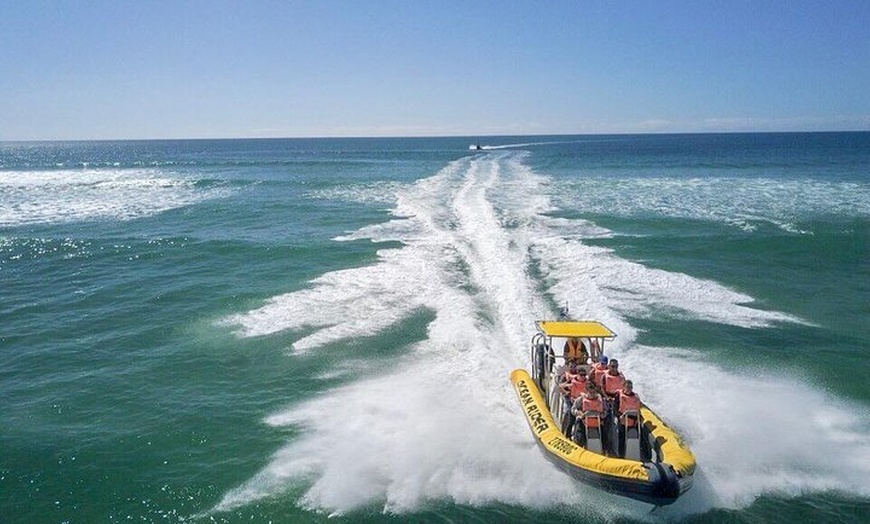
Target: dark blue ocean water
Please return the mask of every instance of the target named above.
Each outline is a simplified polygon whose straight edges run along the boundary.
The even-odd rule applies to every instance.
[[[870,133],[0,143],[0,523],[71,522],[592,522],[866,522],[870,509],[870,384],[870,299]],[[619,334],[610,348],[643,398],[688,440],[700,464],[695,487],[673,506],[656,510],[576,483],[559,472],[537,451],[507,378],[512,369],[525,366],[534,320],[551,317],[567,302],[574,317],[599,319]]]

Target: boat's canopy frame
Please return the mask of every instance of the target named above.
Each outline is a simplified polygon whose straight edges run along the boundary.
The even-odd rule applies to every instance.
[[[574,338],[585,340],[585,344],[593,361],[597,361],[600,356],[604,354],[604,342],[612,340],[616,337],[615,333],[602,323],[595,320],[577,320],[562,319],[558,320],[541,320],[534,322],[538,331],[532,338],[531,344],[532,374],[536,382],[542,391],[548,391],[547,382],[557,360],[565,360],[564,352],[557,353],[554,349],[556,345],[553,339],[559,339],[560,346],[569,339]]]

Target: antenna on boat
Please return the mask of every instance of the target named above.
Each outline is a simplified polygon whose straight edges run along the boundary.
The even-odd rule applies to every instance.
[[[561,307],[559,315],[560,320],[567,320],[569,317],[569,311],[568,302],[566,301],[565,305],[562,309]]]

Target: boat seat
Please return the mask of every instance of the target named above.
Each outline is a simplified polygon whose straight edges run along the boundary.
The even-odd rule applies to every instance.
[[[604,454],[603,435],[603,421],[600,413],[594,412],[589,412],[584,422],[586,433],[586,449],[599,454]],[[597,426],[590,427],[589,422],[597,419]]]
[[[623,457],[632,460],[642,460],[641,449],[641,434],[642,420],[639,411],[635,410],[629,410],[623,413],[625,416],[625,422],[622,426],[621,431],[624,442],[622,442],[624,451]],[[629,418],[636,420],[633,426],[628,425]]]

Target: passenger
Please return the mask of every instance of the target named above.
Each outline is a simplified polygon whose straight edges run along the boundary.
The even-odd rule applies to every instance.
[[[624,376],[618,369],[619,363],[617,359],[610,359],[607,372],[603,374],[601,383],[606,413],[604,420],[604,430],[607,435],[614,437],[607,440],[615,445],[619,442],[616,436],[616,425],[615,417],[619,412],[619,395],[623,388],[625,380]],[[611,453],[616,454],[618,449],[609,449]]]
[[[619,363],[617,359],[611,359],[608,364],[607,372],[603,376],[602,385],[605,398],[608,402],[614,403],[618,403],[619,395],[623,388],[626,380],[624,376],[618,369]]]
[[[619,451],[620,456],[625,456],[625,448],[626,430],[637,427],[640,422],[640,413],[641,401],[639,396],[633,390],[633,384],[631,380],[625,380],[623,389],[619,395],[618,427]]]
[[[577,399],[585,391],[588,378],[582,371],[581,367],[575,360],[572,364],[572,370],[565,374],[565,380],[560,383],[560,388],[564,394],[568,396],[571,402]]]
[[[579,363],[575,360],[570,360],[564,373],[558,376],[558,386],[563,398],[562,431],[566,436],[570,436],[570,432],[574,422],[574,416],[571,409],[573,401],[572,393],[573,385],[582,374],[579,369]]]
[[[573,337],[567,340],[564,346],[564,355],[567,360],[578,360],[581,364],[585,364],[588,358],[588,354],[585,346],[579,338]]]
[[[558,382],[560,388],[564,385],[568,383],[573,379],[576,374],[580,373],[580,368],[579,363],[575,360],[570,360],[559,370],[557,370]]]
[[[596,388],[592,382],[587,381],[585,393],[576,399],[572,408],[572,412],[576,419],[573,438],[575,442],[584,447],[587,445],[587,427],[592,428],[598,428],[601,434],[602,441],[604,441],[604,435],[601,420],[604,415],[604,403]]]
[[[619,393],[619,417],[620,427],[625,426],[632,427],[636,426],[638,422],[634,416],[626,416],[626,412],[639,412],[641,404],[640,397],[633,390],[633,382],[630,380],[625,380],[623,388]]]
[[[589,373],[589,380],[603,392],[603,385],[602,383],[604,374],[608,371],[608,357],[603,354],[600,358],[598,363],[594,365]]]

